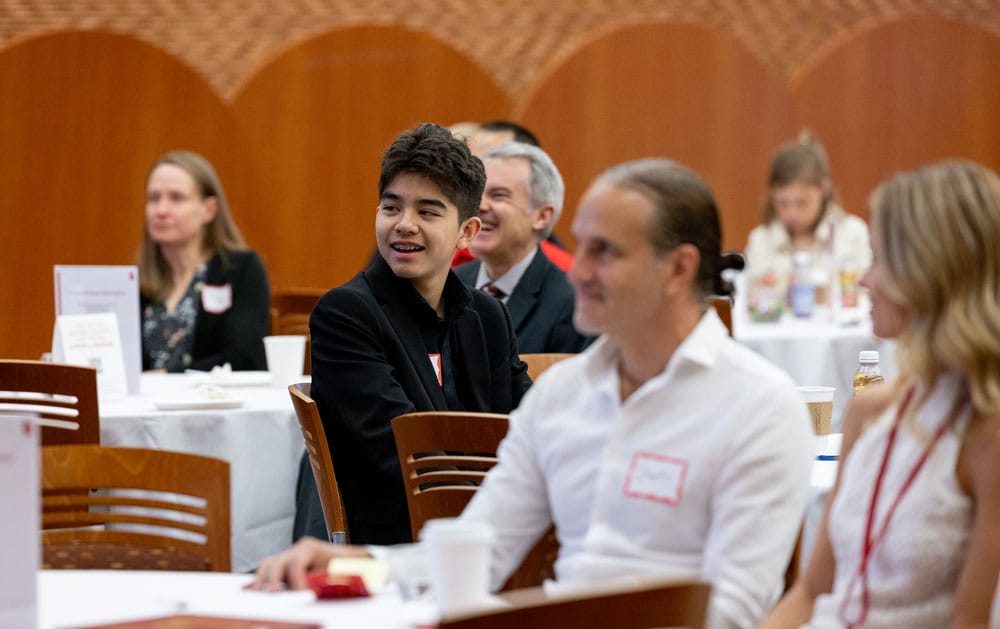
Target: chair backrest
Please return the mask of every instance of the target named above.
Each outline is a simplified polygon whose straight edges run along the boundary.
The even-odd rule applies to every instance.
[[[731,297],[715,295],[710,298],[711,305],[715,308],[718,315],[726,327],[730,337],[734,336],[733,335],[732,302]]]
[[[505,414],[439,411],[407,413],[391,421],[406,492],[413,538],[416,540],[423,525],[428,519],[458,516],[483,480],[487,471],[495,465],[497,448],[507,432],[508,420]]]
[[[318,491],[328,534],[329,540],[334,543],[349,543],[349,537],[344,508],[323,424],[315,401],[311,397],[311,383],[296,383],[288,387],[304,440],[307,453]]]
[[[527,354],[521,354],[520,357],[528,366],[528,373],[533,381],[537,380],[540,375],[551,366],[557,362],[577,355],[572,353],[531,353]]]
[[[309,320],[311,313],[319,299],[325,293],[326,289],[302,287],[297,287],[272,291],[271,300],[271,335],[305,335],[307,339],[305,359],[303,374],[311,374],[311,362]]]
[[[610,590],[543,600],[543,594],[533,592],[528,596],[520,592],[511,594],[511,606],[478,613],[442,619],[438,624],[438,629],[496,629],[514,627],[553,627],[637,629],[646,629],[650,627],[686,627],[697,629],[703,628],[711,586],[706,583],[682,582],[648,582],[634,588]],[[518,602],[525,598],[534,598],[529,602]]]
[[[496,463],[496,451],[508,428],[507,416],[502,414],[465,412],[431,411],[406,414],[391,420],[406,492],[413,539],[417,539],[424,524],[428,519],[459,516],[489,471]],[[519,567],[509,578],[502,589],[507,590],[535,586],[554,575],[552,567],[560,548],[554,529],[550,528],[527,554]]]
[[[68,421],[79,426],[75,429],[66,429],[42,426],[40,441],[42,445],[75,444],[100,444],[100,429],[98,405],[97,372],[93,368],[45,362],[18,360],[0,360],[0,413],[5,412],[34,415],[48,419]]]
[[[60,445],[41,448],[42,527],[43,568],[230,571],[230,464],[223,460],[184,453],[134,448],[104,448],[94,445]]]

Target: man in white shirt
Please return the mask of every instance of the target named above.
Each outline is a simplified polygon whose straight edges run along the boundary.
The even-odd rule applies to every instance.
[[[653,159],[622,164],[601,174],[582,198],[572,228],[578,247],[569,277],[576,291],[575,322],[580,331],[603,335],[586,353],[552,366],[529,391],[510,419],[510,430],[498,453],[499,461],[461,517],[489,521],[497,533],[492,572],[494,588],[503,583],[542,532],[554,522],[561,547],[555,568],[558,582],[572,585],[610,579],[672,576],[712,582],[708,627],[753,627],[777,599],[806,504],[812,451],[811,429],[805,407],[788,376],[730,339],[706,297],[731,289],[719,276],[733,261],[720,253],[721,233],[717,209],[707,186],[695,173],[669,160]],[[276,587],[285,578],[300,584],[304,567],[318,565],[335,550],[311,542],[261,565],[256,587]]]

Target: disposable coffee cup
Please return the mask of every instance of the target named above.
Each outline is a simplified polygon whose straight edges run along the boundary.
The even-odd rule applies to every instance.
[[[426,548],[427,566],[431,588],[442,618],[467,610],[478,608],[488,604],[490,564],[494,533],[491,527],[484,522],[467,521],[456,518],[444,518],[428,520],[421,531],[421,540]]]
[[[273,386],[283,388],[301,379],[304,365],[306,336],[302,335],[279,335],[263,337],[268,369],[271,376]]]
[[[426,545],[414,543],[412,544],[399,544],[388,547],[385,558],[388,564],[389,576],[390,581],[396,583],[403,600],[412,600],[420,597],[430,589],[430,578],[428,572]]]
[[[817,436],[830,434],[835,388],[824,386],[799,386],[798,390],[807,404],[813,425],[814,432]]]

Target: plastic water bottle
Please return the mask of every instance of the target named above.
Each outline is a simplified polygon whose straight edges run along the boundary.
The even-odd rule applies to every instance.
[[[853,387],[855,396],[867,386],[873,384],[880,384],[884,382],[879,365],[879,355],[878,351],[859,351],[859,365],[853,379]]]
[[[815,287],[812,277],[812,261],[810,253],[805,251],[799,251],[794,254],[792,280],[790,295],[793,314],[800,318],[808,318],[812,316],[815,304]]]

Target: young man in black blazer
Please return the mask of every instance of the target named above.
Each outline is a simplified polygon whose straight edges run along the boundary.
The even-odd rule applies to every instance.
[[[467,288],[449,269],[455,251],[468,245],[480,230],[479,205],[485,180],[483,165],[464,144],[438,125],[425,124],[400,135],[383,156],[375,225],[378,254],[364,272],[322,297],[309,319],[312,344],[312,393],[323,420],[345,509],[351,543],[388,544],[411,541],[406,499],[390,421],[395,417],[412,411],[459,410],[507,413],[515,407],[530,384],[508,313],[494,297]],[[295,535],[326,536],[311,471],[305,464],[299,480]]]

